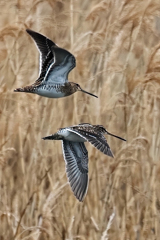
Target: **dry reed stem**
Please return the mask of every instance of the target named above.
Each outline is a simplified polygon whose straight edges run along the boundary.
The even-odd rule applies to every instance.
[[[115,216],[115,212],[113,212],[111,216],[110,215],[109,219],[106,229],[103,233],[101,239],[102,240],[108,240],[108,231],[110,228],[113,220]]]

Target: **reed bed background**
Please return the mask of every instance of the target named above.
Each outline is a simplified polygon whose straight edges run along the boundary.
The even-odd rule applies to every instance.
[[[0,239],[28,239],[32,240],[63,239],[115,240],[120,239],[160,239],[160,123],[160,0],[139,1],[135,0],[77,1],[36,0],[32,1],[13,0],[7,1],[0,0],[0,126]],[[94,124],[102,124],[111,132],[127,139],[126,143],[111,137],[106,137],[115,156],[114,160],[104,155],[89,144],[86,144],[89,152],[89,188],[84,202],[80,203],[76,200],[69,187],[67,180],[60,142],[44,141],[41,138],[57,131],[58,128],[77,124],[87,122]],[[24,30],[27,28],[37,31],[47,36],[60,46],[70,51],[76,56],[77,66],[69,76],[69,80],[80,84],[85,89],[99,96],[97,99],[79,92],[67,98],[55,99],[48,99],[33,94],[19,93],[13,93],[14,88],[32,84],[38,76],[38,52],[33,42]]]

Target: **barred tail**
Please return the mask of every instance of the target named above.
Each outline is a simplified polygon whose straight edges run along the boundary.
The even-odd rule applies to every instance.
[[[24,88],[16,88],[18,89],[14,89],[14,92],[26,92]]]
[[[44,140],[63,140],[63,137],[56,133],[49,136],[41,138]]]
[[[54,140],[54,139],[53,135],[49,135],[51,136],[44,137],[41,139],[46,140]]]
[[[32,86],[28,86],[20,88],[15,89],[14,92],[22,92],[35,93],[35,89],[37,89],[31,85]]]

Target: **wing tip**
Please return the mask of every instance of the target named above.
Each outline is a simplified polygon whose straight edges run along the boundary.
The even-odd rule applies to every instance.
[[[107,156],[109,156],[113,158],[114,158],[114,155],[110,149],[110,155]]]
[[[79,202],[83,202],[86,196],[88,189],[89,182],[88,181],[88,174],[82,174],[79,180],[80,180],[80,181],[79,185],[77,181],[75,188],[74,186],[74,189],[72,185],[71,187],[72,191],[73,191],[74,195],[77,199]]]
[[[29,35],[31,32],[34,32],[30,29],[26,29],[26,31]]]
[[[112,152],[110,148],[107,148],[107,151],[105,151],[105,154],[113,158],[114,158],[114,154]]]
[[[67,172],[67,174],[68,182],[72,191],[72,192],[77,200],[80,202],[83,202],[85,197],[87,193],[89,183],[88,180],[88,174],[82,174],[74,179],[72,173],[71,175],[73,178],[72,180],[68,175],[69,172]]]

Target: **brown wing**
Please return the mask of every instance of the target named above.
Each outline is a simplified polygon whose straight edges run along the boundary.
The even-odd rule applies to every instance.
[[[105,154],[111,157],[115,157],[114,156],[108,144],[106,138],[102,135],[104,134],[98,133],[94,133],[89,127],[90,131],[87,131],[87,129],[83,130],[77,126],[69,129],[67,130],[72,131],[73,131],[73,132],[78,134],[85,139],[95,146],[96,148]]]

